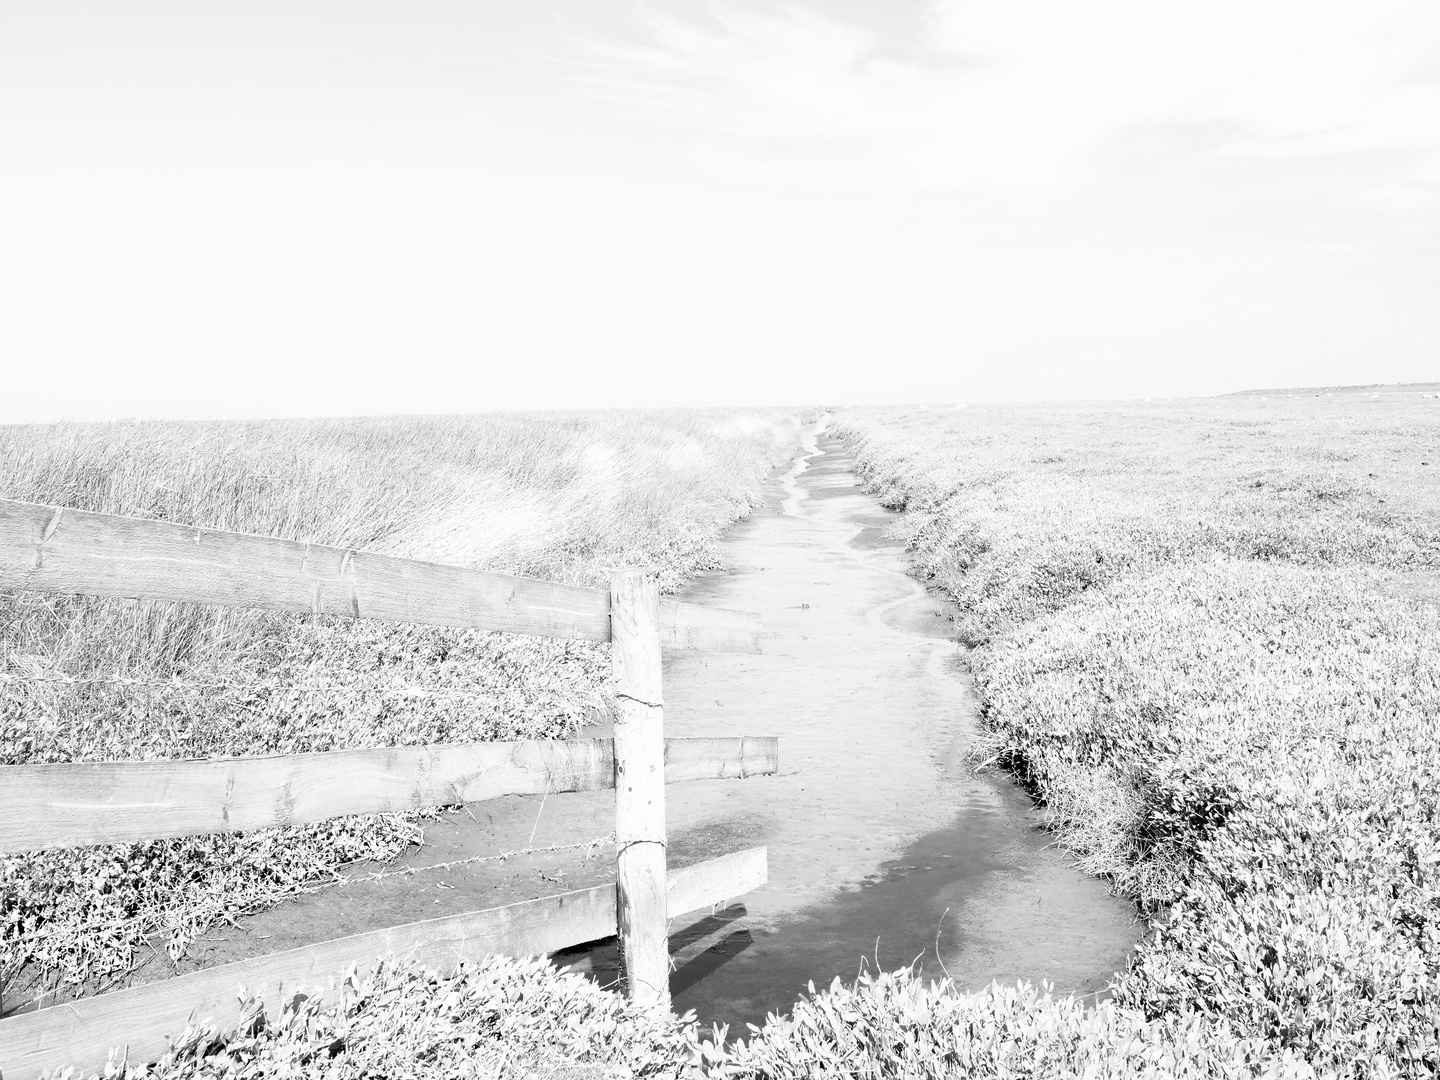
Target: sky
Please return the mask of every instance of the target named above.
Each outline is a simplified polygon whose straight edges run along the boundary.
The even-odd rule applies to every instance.
[[[1430,0],[1223,0],[1186,4],[1107,0],[0,0],[0,423],[102,418],[333,415],[628,406],[938,402],[1196,395],[1248,388],[1440,379],[1440,5]]]

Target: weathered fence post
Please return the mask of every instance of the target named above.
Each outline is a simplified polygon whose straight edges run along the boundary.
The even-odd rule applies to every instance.
[[[664,750],[658,581],[652,570],[626,569],[611,571],[611,631],[612,667],[619,707],[614,732],[617,862],[617,909],[623,974],[629,999],[636,1005],[670,1008],[666,889],[666,846],[664,799]]]

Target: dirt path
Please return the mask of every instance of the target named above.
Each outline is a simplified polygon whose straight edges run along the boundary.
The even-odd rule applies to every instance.
[[[1099,991],[1126,959],[1140,932],[1129,907],[1109,897],[1103,884],[1077,873],[1034,825],[1027,800],[1003,779],[976,778],[962,764],[976,709],[961,650],[949,637],[953,608],[906,576],[904,551],[883,535],[892,516],[859,490],[848,457],[837,441],[816,436],[768,505],[735,529],[723,547],[728,569],[693,582],[684,599],[761,612],[767,635],[760,656],[679,651],[665,658],[666,732],[674,736],[779,735],[780,776],[676,785],[667,788],[671,864],[679,865],[755,844],[768,845],[771,881],[730,911],[678,936],[677,1008],[695,1007],[703,1019],[760,1021],[767,1010],[786,1007],[810,978],[853,977],[863,954],[892,969],[928,952],[927,973],[940,975],[939,960],[961,985],[980,986],[994,978],[1051,979],[1061,990]],[[594,884],[614,876],[608,848],[604,857],[533,856],[334,889],[261,914],[197,944],[184,970],[345,934]],[[422,866],[470,855],[603,836],[612,826],[613,795],[603,792],[488,801],[427,828],[426,845],[400,864]],[[613,964],[613,948],[565,954],[603,977]]]

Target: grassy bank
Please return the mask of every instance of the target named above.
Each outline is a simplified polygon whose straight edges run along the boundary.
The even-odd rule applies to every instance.
[[[748,513],[768,474],[791,453],[796,421],[782,414],[692,411],[208,424],[146,423],[0,427],[0,493],[7,497],[293,538],[580,583],[600,584],[608,565],[642,560],[660,565],[667,589],[716,562],[715,539],[730,522]],[[179,605],[0,594],[0,761],[6,764],[304,751],[441,741],[567,736],[604,705],[609,656],[605,646]],[[266,905],[353,859],[394,857],[420,834],[415,815],[386,815],[307,827],[0,858],[0,973],[10,1003],[49,987],[66,994],[107,984],[156,947],[176,955],[214,920]]]
[[[222,1036],[199,1023],[176,1034],[170,1055],[148,1067],[125,1063],[117,1053],[102,1074],[105,1080],[176,1080],[306,1076],[344,1078],[379,1076],[489,1080],[618,1080],[632,1077],[751,1080],[931,1080],[935,1078],[1090,1078],[1256,1076],[1286,1078],[1313,1075],[1294,1054],[1275,1057],[1258,1039],[1238,1037],[1223,1025],[1192,1017],[1148,1021],[1108,1002],[1093,1010],[1022,985],[960,995],[944,985],[924,985],[903,973],[863,977],[853,986],[834,986],[797,1003],[792,1016],[772,1019],[754,1039],[726,1045],[720,1033],[701,1035],[691,1018],[637,1011],[579,975],[557,972],[541,960],[490,958],[445,974],[387,961],[370,978],[341,977],[322,993],[294,999],[278,1017],[258,1014],[240,1030]]]
[[[919,570],[959,598],[988,726],[985,757],[1018,773],[1044,802],[1061,839],[1157,918],[1158,931],[1120,982],[1115,1007],[1126,1020],[1100,1042],[1116,1055],[1144,1025],[1199,1025],[1176,1045],[1180,1063],[1208,1053],[1230,1061],[1238,1039],[1255,1068],[1270,1065],[1362,1076],[1427,1075],[1440,1068],[1440,666],[1435,660],[1440,550],[1440,402],[1353,397],[1245,398],[1139,405],[855,411],[840,419],[870,484],[897,510]],[[1022,1045],[1038,1045],[1069,1006],[1040,1003]]]

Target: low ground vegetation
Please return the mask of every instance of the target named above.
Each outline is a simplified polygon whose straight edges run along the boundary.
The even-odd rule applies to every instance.
[[[602,584],[609,565],[646,561],[660,566],[665,589],[717,563],[715,541],[727,524],[751,511],[771,470],[789,458],[797,421],[780,413],[691,412],[192,424],[142,423],[0,428],[0,493],[6,497],[365,549],[585,584]],[[17,595],[0,595],[0,764],[295,752],[446,741],[566,737],[607,707],[608,651],[601,645],[170,604]],[[69,995],[105,986],[158,948],[175,957],[214,920],[263,907],[357,859],[390,859],[420,838],[419,814],[352,818],[295,828],[0,858],[0,987],[11,1004],[43,992]]]
[[[897,510],[920,571],[959,598],[988,726],[983,755],[1031,784],[1063,841],[1156,919],[1156,931],[1116,986],[1115,1015],[1130,1018],[1099,1040],[1121,1061],[1136,1023],[1177,1025],[1196,1034],[1177,1045],[1191,1066],[1205,1053],[1235,1065],[1235,1044],[1255,1063],[1355,1076],[1432,1075],[1440,1064],[1440,670],[1435,660],[1440,533],[1440,411],[1432,402],[1353,395],[1121,405],[854,412],[841,421],[869,482]],[[1036,1017],[1052,1017],[1070,1006],[1036,999]]]
[[[117,1053],[101,1075],[107,1080],[188,1080],[192,1078],[322,1077],[328,1080],[392,1077],[408,1080],[604,1080],[616,1077],[678,1077],[693,1054],[693,1025],[671,1014],[640,1011],[577,973],[558,974],[545,960],[491,957],[444,974],[411,964],[385,962],[364,979],[352,972],[314,996],[296,996],[273,1018],[257,1007],[239,1031],[220,1033],[199,1023],[178,1034],[167,1057],[147,1067],[131,1066]]]
[[[346,1080],[377,1076],[490,1080],[620,1080],[633,1077],[748,1080],[932,1080],[936,1078],[1160,1078],[1257,1077],[1292,1080],[1315,1075],[1295,1051],[1276,1052],[1264,1039],[1236,1034],[1227,1023],[1191,1013],[1151,1019],[1109,1001],[1094,1008],[1025,984],[959,994],[947,982],[925,983],[905,971],[873,975],[806,995],[786,1017],[773,1017],[748,1039],[729,1042],[724,1029],[703,1033],[690,1014],[645,1013],[577,974],[557,971],[540,959],[491,958],[445,974],[389,960],[364,979],[350,973],[316,994],[296,996],[274,1017],[256,1009],[238,1031],[218,1032],[199,1022],[177,1035],[167,1056],[148,1066],[129,1064],[118,1051],[102,1074],[103,1080],[236,1080],[265,1077],[309,1077]],[[77,1080],[64,1071],[55,1080]]]

